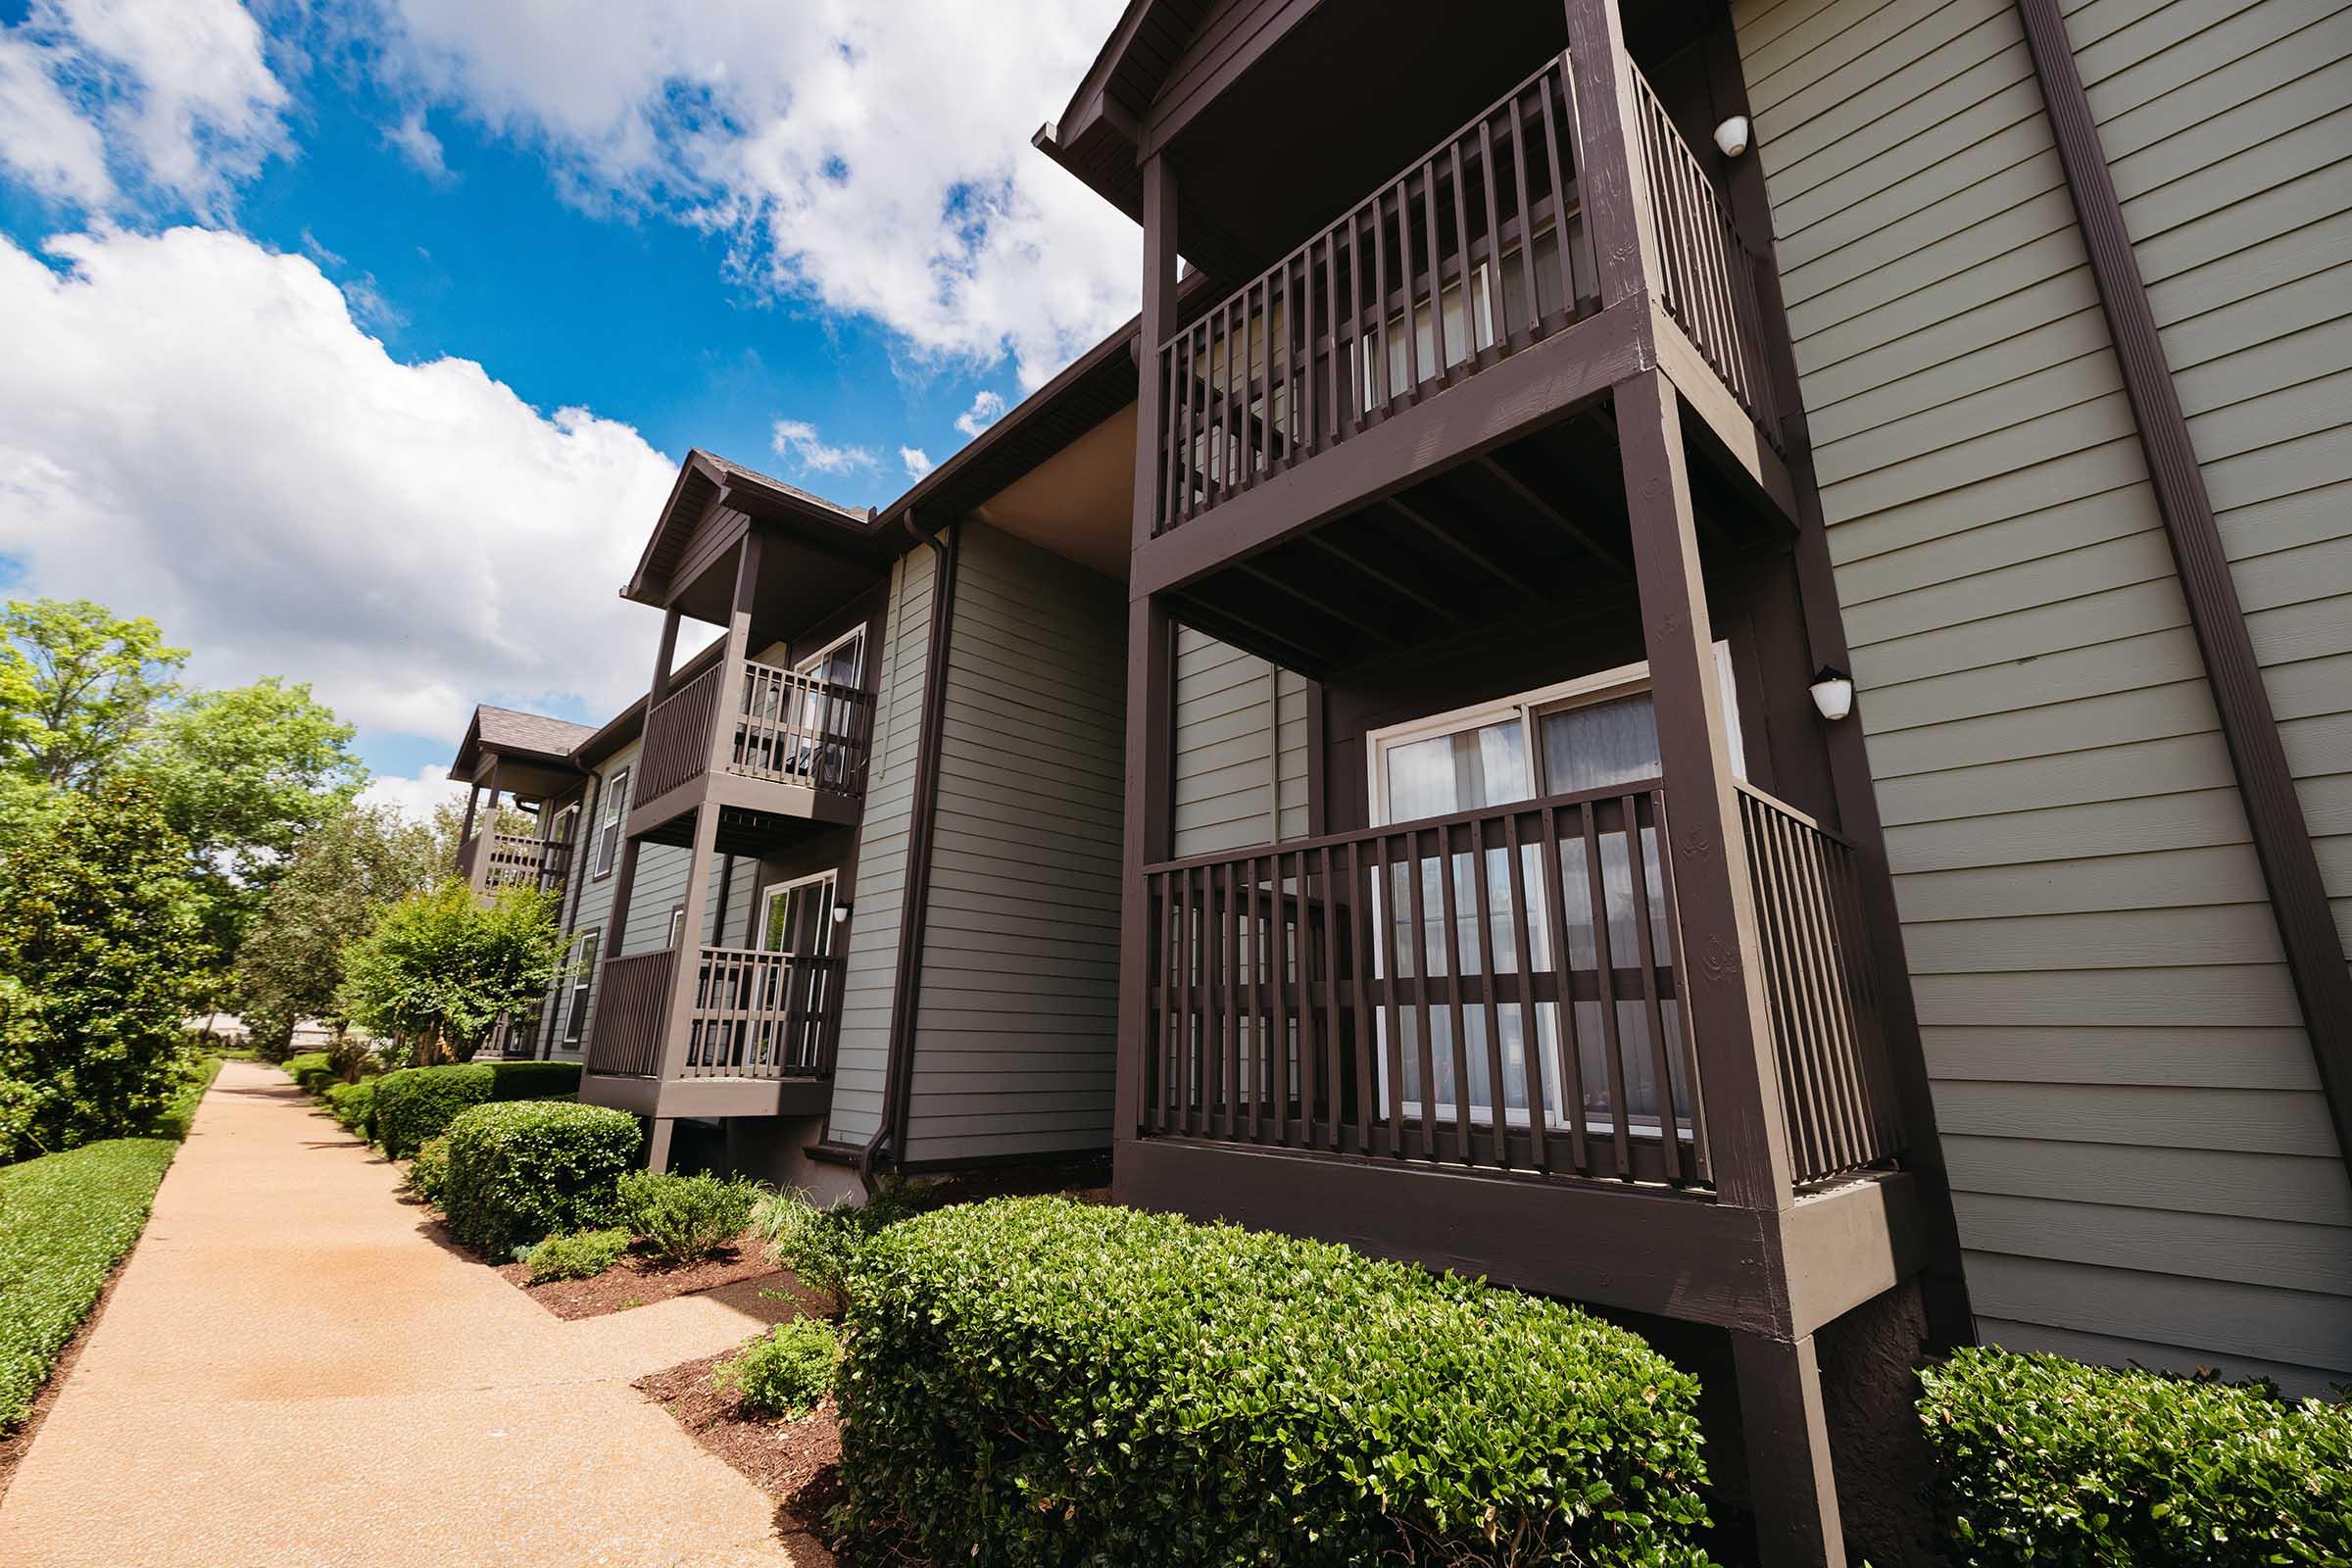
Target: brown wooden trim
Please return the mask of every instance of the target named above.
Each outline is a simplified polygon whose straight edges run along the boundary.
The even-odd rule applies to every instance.
[[[952,521],[940,531],[924,534],[909,512],[906,526],[934,552],[935,568],[925,659],[925,675],[900,915],[899,945],[885,1059],[884,1099],[876,1130],[861,1150],[858,1172],[870,1191],[885,1142],[895,1164],[905,1159],[916,1017],[927,924],[927,908],[947,695],[947,663],[951,647],[961,522]]]
[[[2057,0],[2016,0],[2180,582],[2200,649],[2341,1151],[2352,1158],[2352,982],[2303,812],[2210,500]]]
[[[1307,832],[1310,837],[1329,833],[1329,826],[1325,771],[1327,763],[1325,753],[1328,727],[1325,685],[1317,679],[1306,682],[1307,707],[1306,721],[1308,814]]]

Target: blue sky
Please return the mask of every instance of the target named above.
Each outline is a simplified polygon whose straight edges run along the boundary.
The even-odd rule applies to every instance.
[[[953,3],[873,9],[841,0],[751,7],[679,0],[505,0],[490,14],[448,0],[366,0],[349,6],[145,0],[130,13],[98,0],[0,0],[0,310],[72,375],[0,384],[0,576],[15,592],[84,593],[161,619],[212,683],[274,673],[310,680],[361,725],[363,753],[379,772],[427,785],[476,699],[601,718],[633,690],[652,652],[652,616],[611,602],[678,458],[702,445],[854,506],[883,504],[1132,310],[1133,233],[1025,145],[1074,82],[1116,12],[1114,0],[1046,0],[1028,17]],[[568,661],[548,650],[573,638],[595,646]]]

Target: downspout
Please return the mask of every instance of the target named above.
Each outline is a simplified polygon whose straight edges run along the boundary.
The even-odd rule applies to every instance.
[[[886,1051],[884,1097],[878,1127],[862,1149],[858,1166],[860,1182],[869,1194],[877,1188],[876,1171],[886,1144],[893,1163],[904,1166],[916,1017],[932,858],[933,820],[940,780],[940,753],[946,708],[946,675],[956,586],[959,528],[953,520],[941,530],[923,531],[910,512],[903,518],[909,535],[932,549],[935,567],[916,766],[908,826],[908,849],[902,895],[897,972]]]

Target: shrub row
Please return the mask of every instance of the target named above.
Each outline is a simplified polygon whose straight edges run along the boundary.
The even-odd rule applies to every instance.
[[[618,1216],[618,1180],[633,1166],[643,1138],[635,1118],[618,1109],[560,1101],[518,1101],[476,1105],[460,1113],[447,1129],[447,1170],[440,1201],[451,1232],[458,1241],[493,1256],[507,1256],[517,1244],[536,1243],[554,1233],[606,1227]]]
[[[333,1082],[325,1088],[322,1098],[329,1112],[340,1126],[365,1138],[372,1137],[372,1107],[377,1078],[367,1078],[354,1083]]]
[[[329,1054],[324,1052],[300,1053],[287,1058],[283,1065],[284,1069],[300,1088],[314,1095],[320,1094],[338,1078]]]
[[[1341,1565],[1384,1560],[1696,1564],[1706,1560],[1693,1537],[1706,1520],[1695,1384],[1635,1335],[1562,1304],[1362,1256],[1343,1248],[1046,1198],[950,1208],[891,1226],[864,1246],[851,1271],[847,1325],[853,1351],[839,1385],[849,1514],[903,1530],[933,1559],[1022,1565],[1126,1563]]]
[[[2091,1367],[2051,1355],[1970,1348],[1923,1375],[1926,1391],[1919,1407],[1933,1458],[1933,1484],[1951,1560],[1972,1568],[2040,1565],[2218,1565],[2352,1562],[2352,1407],[2314,1400],[2287,1403],[2266,1385],[2229,1385],[2143,1371]]]
[[[377,1141],[390,1158],[411,1158],[426,1140],[447,1133],[461,1112],[483,1103],[552,1099],[577,1092],[580,1069],[576,1062],[496,1061],[404,1069],[386,1074],[377,1083],[374,1113]]]
[[[799,1417],[811,1412],[833,1389],[842,1349],[837,1332],[825,1318],[796,1317],[779,1324],[714,1369],[714,1382],[719,1388],[735,1390],[750,1412],[766,1417]]]
[[[0,1168],[0,1432],[24,1418],[56,1358],[89,1311],[114,1266],[137,1240],[176,1143],[164,1138],[103,1141]]]

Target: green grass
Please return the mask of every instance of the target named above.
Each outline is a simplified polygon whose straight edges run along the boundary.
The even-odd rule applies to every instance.
[[[157,1188],[193,1117],[197,1103],[220,1069],[219,1057],[202,1058],[158,1123],[159,1137],[107,1140],[0,1168],[0,1433],[22,1421],[63,1348],[89,1312],[115,1266],[130,1250],[144,1227]]]

